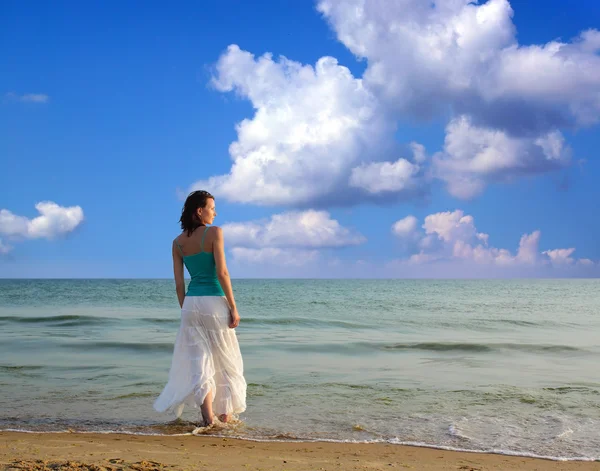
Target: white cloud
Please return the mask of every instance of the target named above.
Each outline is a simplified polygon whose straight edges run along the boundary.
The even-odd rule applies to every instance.
[[[29,219],[25,217],[15,215],[11,212],[5,209],[0,209],[0,233],[11,236],[22,236],[26,237],[28,235]]]
[[[423,145],[416,142],[411,142],[410,147],[413,152],[413,160],[418,164],[423,164],[427,159],[427,155],[425,149]]]
[[[249,262],[269,262],[282,265],[303,265],[314,260],[322,249],[337,248],[361,244],[366,241],[365,237],[358,233],[342,226],[325,211],[305,210],[307,211],[292,211],[273,215],[267,220],[231,223],[224,224],[222,227],[228,247],[232,247],[231,252],[235,260]]]
[[[423,193],[424,182],[419,184],[418,166],[396,156],[399,152],[394,141],[395,123],[387,117],[377,98],[346,67],[340,66],[334,57],[321,57],[314,66],[299,63],[283,57],[275,61],[269,53],[258,58],[232,44],[219,59],[212,85],[221,92],[235,92],[252,103],[255,113],[252,119],[245,119],[237,125],[237,140],[228,147],[233,164],[229,173],[199,181],[192,185],[193,189],[204,188],[231,201],[263,205],[320,206],[330,203],[345,203],[384,192],[407,198],[413,197],[417,186],[419,194]],[[416,158],[423,158],[424,149],[417,144],[412,148]],[[380,176],[383,170],[393,171],[393,175]]]
[[[47,103],[49,100],[49,96],[45,94],[36,94],[32,93],[20,95],[16,94],[12,92],[6,94],[7,98],[11,100],[27,103]]]
[[[365,83],[380,99],[392,104],[400,113],[423,117],[446,111],[448,105],[458,113],[468,113],[479,123],[520,132],[544,133],[569,123],[588,124],[597,122],[600,114],[600,33],[595,30],[584,31],[571,42],[552,41],[543,45],[520,46],[516,38],[516,29],[512,21],[513,10],[507,0],[491,0],[477,4],[469,0],[406,0],[399,2],[384,2],[365,0],[320,0],[318,8],[328,20],[340,40],[356,55],[367,60],[368,66],[364,76]]]
[[[470,198],[481,192],[487,182],[505,181],[520,175],[540,173],[564,167],[571,162],[571,149],[564,144],[564,138],[560,132],[554,131],[536,138],[512,137],[503,131],[473,126],[467,115],[451,120],[446,129],[444,150],[433,157],[433,169],[437,177],[447,182],[449,193],[460,198]]]
[[[570,152],[559,129],[597,124],[600,118],[600,31],[588,29],[569,42],[551,41],[546,44],[522,46],[518,44],[515,26],[512,21],[513,10],[508,0],[490,0],[479,3],[468,0],[403,0],[399,2],[383,2],[372,0],[319,0],[318,8],[334,30],[339,40],[357,56],[366,60],[367,68],[362,78],[364,85],[384,106],[385,114],[395,120],[420,119],[436,116],[455,116],[448,125],[444,151],[437,154],[432,174],[447,183],[449,192],[458,198],[470,198],[482,192],[486,185],[555,170],[570,164]]]
[[[516,258],[516,261],[526,264],[534,264],[538,261],[539,257],[539,244],[541,233],[539,230],[537,230],[530,234],[525,234],[521,237]]]
[[[577,264],[583,266],[590,267],[595,265],[595,264],[592,260],[585,258],[577,260]]]
[[[596,30],[588,30],[583,32],[571,42],[552,41],[544,45],[520,46],[513,45],[502,50],[498,56],[498,61],[492,69],[493,74],[483,90],[484,97],[491,102],[501,99],[527,99],[540,117],[545,117],[548,125],[574,121],[582,126],[596,123],[600,114],[600,99],[598,95],[600,91],[600,32]]]
[[[462,211],[457,210],[453,212],[442,212],[426,216],[423,226],[426,234],[435,234],[442,240],[448,242],[455,240],[469,240],[477,233],[474,224],[473,216],[464,216]]]
[[[559,169],[571,163],[571,152],[559,130],[566,127],[595,124],[600,115],[600,31],[584,31],[571,42],[552,41],[542,45],[519,46],[512,18],[513,12],[508,0],[489,0],[480,4],[467,0],[450,0],[383,2],[372,0],[319,0],[318,7],[339,38],[357,56],[366,59],[367,67],[362,77],[355,77],[333,57],[323,57],[313,66],[266,54],[258,58],[232,44],[217,62],[212,83],[220,92],[233,92],[252,103],[254,116],[237,124],[237,140],[228,147],[233,163],[229,173],[199,180],[191,188],[205,188],[230,201],[262,205],[285,205],[295,207],[357,204],[361,200],[416,199],[427,193],[431,175],[446,182],[450,193],[463,199],[475,196],[489,184]],[[394,136],[398,122],[434,116],[454,116],[448,125],[444,149],[429,163],[423,145],[409,143],[413,156],[409,160],[399,152]]]
[[[317,250],[283,249],[272,247],[255,249],[242,247],[233,247],[231,251],[234,263],[251,264],[267,264],[281,266],[293,266],[297,267],[309,264],[316,260],[319,253]]]
[[[399,237],[404,238],[412,237],[417,231],[417,227],[418,221],[416,217],[409,215],[404,218],[399,220],[394,223],[392,227],[392,231],[395,235]]]
[[[394,163],[388,162],[377,162],[366,164],[353,168],[350,177],[350,186],[363,189],[373,194],[385,192],[396,192],[410,190],[414,190],[422,181],[418,178],[419,166],[411,163],[405,159],[400,159]]]
[[[362,244],[367,240],[363,236],[342,226],[325,211],[305,210],[307,211],[293,211],[272,215],[269,220],[223,224],[223,230],[228,244],[234,246],[255,247],[273,247],[288,248],[293,247],[312,248],[339,247]]]
[[[0,209],[0,234],[14,238],[26,238],[30,239],[43,238],[51,239],[64,234],[71,232],[82,222],[84,217],[82,208],[78,206],[68,207],[62,207],[51,201],[37,203],[35,207],[41,215],[31,219],[24,216],[19,216],[6,209]]]
[[[557,249],[545,251],[544,254],[546,254],[554,264],[573,264],[575,261],[571,256],[575,250],[575,248],[568,248],[566,249]],[[584,265],[591,261],[587,259],[579,260]]]
[[[576,264],[584,266],[594,266],[593,262],[587,259],[581,259],[576,262],[571,256],[575,250],[574,248],[548,250],[540,253],[539,247],[541,232],[537,230],[529,234],[525,234],[521,237],[516,254],[505,248],[497,248],[489,245],[489,234],[478,232],[473,217],[460,210],[449,212],[442,212],[429,215],[425,217],[422,227],[424,232],[416,231],[417,219],[409,215],[392,226],[392,231],[401,237],[406,233],[417,234],[420,239],[416,253],[410,254],[403,262],[412,265],[436,262],[464,262],[477,265],[493,265],[501,267],[555,267]],[[395,229],[398,224],[401,228],[407,227],[397,233]]]

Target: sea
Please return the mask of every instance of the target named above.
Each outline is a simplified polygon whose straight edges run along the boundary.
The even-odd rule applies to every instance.
[[[207,429],[206,433],[253,440],[377,442],[550,458],[560,460],[600,460],[600,280],[333,280],[249,279],[232,281],[242,320],[237,330],[248,386],[247,409],[233,424]],[[173,280],[0,280],[0,430],[56,432],[67,431],[172,435],[197,433],[198,409],[187,408],[179,420],[153,410],[152,404],[166,383],[180,315]]]

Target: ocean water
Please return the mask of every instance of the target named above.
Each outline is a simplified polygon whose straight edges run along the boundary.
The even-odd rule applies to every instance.
[[[600,459],[600,280],[233,280],[234,289],[242,320],[238,332],[248,385],[248,409],[235,424],[211,433],[265,440],[305,440],[374,441],[569,459]],[[187,408],[180,421],[154,411],[151,405],[165,384],[180,316],[172,280],[0,280],[0,428],[36,431],[118,431],[161,434],[191,433],[199,411]]]

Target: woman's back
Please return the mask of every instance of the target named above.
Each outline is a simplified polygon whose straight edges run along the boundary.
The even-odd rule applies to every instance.
[[[198,243],[200,228],[189,236],[182,234],[175,241],[182,255],[184,264],[191,278],[186,295],[187,296],[225,296],[217,277],[216,266],[212,249],[212,234],[207,237],[210,228],[206,227],[201,233],[201,237]]]

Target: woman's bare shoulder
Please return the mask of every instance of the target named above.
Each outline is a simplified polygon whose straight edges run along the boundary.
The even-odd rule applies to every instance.
[[[210,226],[207,232],[207,240],[211,243],[209,244],[213,244],[216,242],[223,241],[223,235],[221,227],[217,226]]]

